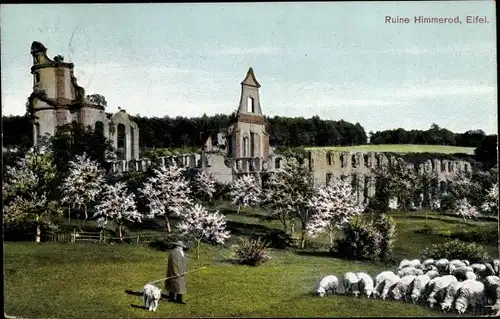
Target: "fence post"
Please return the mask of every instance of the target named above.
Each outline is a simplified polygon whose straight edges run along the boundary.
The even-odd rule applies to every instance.
[[[139,234],[137,237],[137,247],[139,244]]]
[[[101,229],[100,234],[99,243],[103,242],[102,241],[102,234],[103,236],[102,231]]]
[[[76,228],[74,228],[73,231],[72,237],[72,241],[73,243],[76,242]]]

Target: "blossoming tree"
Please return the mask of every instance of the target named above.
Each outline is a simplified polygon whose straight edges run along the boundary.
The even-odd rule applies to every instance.
[[[201,171],[196,174],[193,180],[193,192],[198,196],[203,199],[207,199],[211,202],[214,194],[216,190],[216,184],[217,182],[212,172],[206,171]]]
[[[169,217],[173,214],[179,215],[184,208],[192,204],[189,196],[191,192],[188,181],[183,176],[185,169],[174,164],[167,167],[163,166],[154,170],[154,176],[149,179],[139,191],[146,200],[150,211],[149,218],[154,218],[157,216],[163,216],[165,219],[168,233],[172,232]]]
[[[124,183],[117,183],[114,185],[106,185],[104,189],[101,201],[96,207],[96,211],[95,216],[99,218],[97,220],[99,225],[103,226],[111,222],[115,222],[118,226],[120,240],[123,241],[122,226],[123,225],[128,222],[140,222],[142,215],[138,212],[137,212],[133,194],[129,193]]]
[[[470,203],[467,198],[462,198],[457,201],[455,205],[455,214],[462,217],[465,223],[467,217],[469,219],[472,218],[477,218],[479,214],[476,208],[472,205]]]
[[[70,161],[69,166],[70,170],[68,175],[65,179],[60,187],[61,192],[63,195],[62,202],[68,204],[70,208],[78,209],[83,207],[86,220],[88,217],[88,207],[97,200],[97,197],[101,192],[104,186],[105,179],[102,171],[97,162],[92,160],[84,153],[83,155],[75,157],[75,161]]]
[[[181,234],[185,236],[190,237],[196,242],[196,258],[199,258],[200,243],[204,240],[209,240],[221,244],[230,237],[230,232],[226,228],[226,224],[224,216],[217,211],[213,213],[209,213],[202,205],[197,204],[185,210],[182,216],[182,220],[177,226]]]
[[[252,175],[245,175],[232,182],[231,187],[230,196],[232,200],[232,203],[238,205],[238,209],[237,213],[239,214],[241,206],[245,207],[252,206],[256,204],[260,201],[261,191],[262,191],[260,178],[257,178]]]
[[[313,213],[307,224],[307,229],[309,236],[314,237],[326,231],[329,236],[331,246],[333,246],[333,238],[334,232],[342,226],[350,221],[351,217],[357,215],[363,211],[364,207],[358,204],[355,196],[352,192],[352,187],[348,181],[337,180],[333,183],[325,187],[321,187],[317,188],[315,194],[309,201],[309,207]]]
[[[4,213],[4,224],[21,222],[32,219],[36,222],[36,233],[35,242],[41,242],[41,226],[46,222],[45,219],[53,215],[60,215],[61,211],[57,201],[53,200],[52,186],[57,176],[57,172],[50,153],[40,154],[36,148],[24,157],[18,160],[14,166],[6,168],[6,173],[3,185]]]

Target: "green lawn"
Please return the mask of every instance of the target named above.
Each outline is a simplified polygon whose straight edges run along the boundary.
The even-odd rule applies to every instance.
[[[468,147],[448,146],[440,145],[422,145],[400,144],[382,144],[380,145],[367,145],[345,146],[314,147],[306,147],[305,150],[325,150],[353,152],[382,152],[405,153],[432,153],[451,154],[462,153],[472,155],[474,155],[474,147]]]
[[[381,271],[395,266],[337,259],[328,257],[321,251],[270,250],[271,260],[258,267],[242,266],[228,262],[232,254],[229,246],[223,248],[204,245],[199,260],[188,258],[188,270],[206,266],[206,270],[188,275],[188,293],[185,299],[188,304],[184,305],[161,301],[157,313],[148,312],[141,308],[141,299],[137,294],[147,282],[164,277],[168,254],[150,248],[125,244],[107,245],[92,244],[8,242],[4,244],[5,288],[5,313],[17,316],[63,318],[88,317],[94,318],[109,317],[283,317],[422,316],[441,316],[441,313],[420,306],[398,302],[339,296],[320,298],[312,295],[317,282],[323,275],[334,274],[339,276],[348,271],[365,271],[374,276]],[[424,235],[416,232],[427,223],[436,229],[453,229],[460,220],[456,218],[429,213],[426,220],[422,213],[392,213],[397,223],[398,238],[395,249],[397,258],[416,258],[421,248],[446,239],[438,235]],[[235,214],[233,206],[220,203],[216,207],[227,215],[229,225],[236,237],[280,227],[279,222],[262,220],[263,212],[257,209],[243,209],[239,215]],[[467,226],[472,228],[491,227],[494,222],[476,223]],[[496,250],[492,244],[486,248],[492,253]],[[319,244],[326,244],[324,236]],[[158,224],[159,230],[165,225]]]

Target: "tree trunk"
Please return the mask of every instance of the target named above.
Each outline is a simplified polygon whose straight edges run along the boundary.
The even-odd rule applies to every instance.
[[[87,220],[88,219],[87,212],[87,207],[84,203],[84,207],[85,219]]]
[[[306,236],[306,232],[304,227],[301,231],[301,238],[300,243],[300,247],[302,250],[305,246]]]
[[[196,259],[199,259],[199,254],[201,239],[197,239],[196,242]]]
[[[330,243],[330,247],[333,247],[333,231],[329,231],[329,237]]]
[[[40,243],[41,241],[41,233],[40,216],[38,215],[37,214],[35,218],[36,222],[36,235],[35,242]]]
[[[120,240],[122,243],[123,241],[122,231],[121,224],[118,225],[119,230],[119,234]]]
[[[170,223],[169,219],[167,215],[164,215],[166,223],[167,231],[169,233],[171,233],[172,232]]]
[[[239,215],[240,211],[241,205],[238,205],[237,215],[238,213]]]
[[[71,220],[71,208],[69,205],[68,210],[68,221],[70,224]]]

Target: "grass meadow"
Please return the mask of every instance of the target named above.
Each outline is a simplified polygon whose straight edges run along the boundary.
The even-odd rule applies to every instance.
[[[349,152],[381,152],[404,153],[429,153],[452,154],[456,154],[460,153],[463,154],[474,155],[474,147],[447,146],[443,145],[422,145],[400,144],[382,144],[380,145],[366,145],[344,146],[313,147],[305,147],[306,150],[342,151]]]
[[[94,243],[61,243],[5,242],[4,247],[4,301],[6,314],[19,317],[75,318],[144,317],[327,317],[444,316],[441,312],[417,305],[400,302],[348,297],[341,295],[320,298],[313,295],[318,279],[330,273],[339,276],[348,271],[364,271],[373,276],[383,270],[394,269],[397,263],[383,264],[330,258],[327,253],[327,237],[321,237],[313,248],[304,249],[270,250],[271,259],[258,267],[245,266],[232,263],[232,246],[241,237],[264,233],[274,228],[281,228],[280,222],[267,220],[265,211],[243,208],[239,215],[233,205],[221,202],[214,205],[210,209],[218,209],[227,216],[228,225],[234,236],[223,248],[203,244],[199,259],[194,259],[194,249],[188,250],[188,271],[206,266],[204,270],[188,275],[188,292],[185,298],[186,306],[162,300],[156,313],[143,310],[139,291],[148,282],[165,277],[168,253],[146,245],[120,244],[109,245]],[[462,219],[434,213],[419,213],[391,212],[397,224],[397,240],[394,253],[397,261],[403,258],[418,258],[421,248],[447,240],[446,235],[464,228]],[[493,231],[497,225],[494,221],[477,221],[468,223],[467,228],[479,232]],[[159,220],[147,225],[147,229],[136,229],[132,232],[161,233],[164,229],[164,222]],[[482,243],[491,254],[495,257],[495,243]]]

